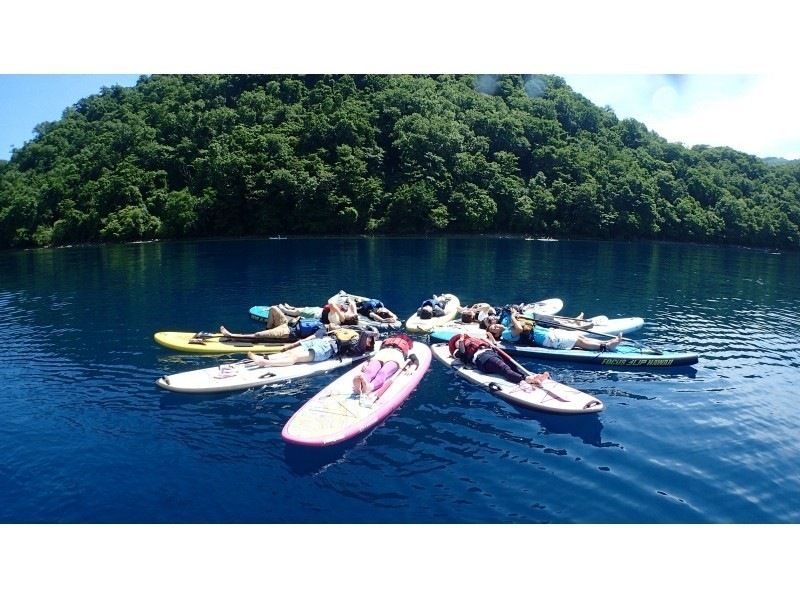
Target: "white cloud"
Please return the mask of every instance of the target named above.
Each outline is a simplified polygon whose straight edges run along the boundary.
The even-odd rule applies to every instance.
[[[598,75],[564,77],[571,87],[597,104],[611,106],[620,118],[635,118],[669,141],[693,145],[727,146],[740,151],[764,157],[775,156],[791,159],[800,159],[800,120],[796,116],[796,103],[800,88],[800,76],[787,74],[764,75],[689,75],[681,76],[647,75],[606,76]]]

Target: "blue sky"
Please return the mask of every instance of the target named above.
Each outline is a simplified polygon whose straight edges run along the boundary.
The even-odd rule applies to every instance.
[[[85,97],[99,92],[103,86],[110,86],[116,84],[127,86],[135,85],[139,75],[102,75],[98,74],[84,75],[7,75],[0,75],[0,159],[9,159],[12,147],[20,148],[34,136],[33,128],[42,122],[59,120],[65,108],[69,107]]]
[[[800,158],[800,123],[794,103],[800,92],[800,77],[791,73],[779,75],[651,75],[647,74],[615,75],[594,73],[586,75],[562,75],[573,89],[599,106],[610,106],[619,118],[634,117],[669,141],[683,143],[689,146],[697,144],[722,145],[763,157]],[[0,159],[10,159],[11,147],[20,147],[33,137],[33,128],[41,122],[59,120],[64,109],[85,97],[99,92],[102,87],[117,84],[131,87],[139,77],[135,74],[117,75],[59,75],[0,75]]]

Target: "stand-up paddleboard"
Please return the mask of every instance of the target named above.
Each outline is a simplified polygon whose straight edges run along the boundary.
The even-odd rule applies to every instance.
[[[642,328],[645,320],[637,317],[610,319],[605,316],[597,316],[583,321],[591,323],[590,327],[584,330],[570,330],[566,333],[577,337],[581,335],[590,335],[594,333],[598,336],[604,337],[608,335],[628,334]],[[431,341],[446,342],[455,334],[464,333],[482,336],[486,334],[478,323],[469,323],[451,322],[444,326],[431,331]]]
[[[604,407],[603,402],[593,396],[574,388],[549,379],[543,381],[541,385],[515,384],[498,375],[488,374],[464,363],[450,355],[448,344],[433,344],[431,348],[434,356],[445,365],[455,370],[456,374],[476,385],[515,404],[534,409],[561,414],[587,414],[602,411]]]
[[[395,322],[381,322],[373,320],[365,315],[358,314],[358,322],[359,326],[369,326],[373,327],[380,332],[389,332],[402,330],[403,326],[403,322],[399,319]],[[328,299],[328,303],[340,302],[346,298],[350,298],[355,302],[362,302],[371,298],[355,295],[342,290]]]
[[[562,310],[564,305],[562,300],[558,298],[550,298],[531,303],[524,304],[523,312],[532,317],[535,315],[552,315],[556,314]]]
[[[626,335],[640,330],[644,325],[644,319],[640,317],[631,317],[610,319],[603,315],[586,319],[582,318],[573,318],[555,315],[541,314],[525,315],[534,319],[537,325],[559,328],[578,332],[595,338],[621,334]]]
[[[407,319],[405,324],[406,328],[409,332],[424,333],[429,332],[434,328],[442,325],[455,319],[458,313],[460,306],[460,300],[454,295],[447,293],[442,295],[446,301],[444,308],[444,315],[425,319],[421,318],[416,312]]]
[[[557,360],[602,366],[647,368],[654,367],[670,367],[689,366],[698,362],[699,358],[698,353],[667,351],[649,347],[632,339],[625,339],[613,349],[598,351],[574,348],[566,350],[502,342],[498,343],[499,347],[508,353],[520,355],[541,360]],[[462,332],[481,338],[485,338],[486,332],[477,328],[466,329],[466,324],[463,329],[445,328],[434,330],[431,334],[431,342],[447,342],[453,336]],[[566,334],[579,336],[584,333],[571,331]]]
[[[288,443],[310,446],[324,446],[343,442],[373,428],[387,417],[402,404],[416,387],[429,367],[432,358],[430,348],[423,343],[415,341],[404,366],[376,392],[361,398],[353,388],[353,378],[362,371],[362,365],[358,365],[337,379],[306,402],[287,422],[282,431],[282,436]]]
[[[346,367],[371,356],[372,352],[354,358],[349,356],[333,357],[319,362],[301,363],[289,366],[273,367],[258,366],[248,359],[207,368],[199,369],[163,376],[155,381],[158,386],[167,390],[183,393],[213,393],[239,390],[280,383],[295,379],[326,373],[339,368]],[[375,351],[380,347],[380,341],[375,345]]]
[[[234,339],[222,336],[218,333],[201,333],[165,331],[154,333],[155,342],[167,348],[186,352],[208,354],[245,353],[251,351],[255,353],[269,353],[278,352],[293,342],[281,339],[271,342],[265,339],[257,339],[253,337],[246,339]]]

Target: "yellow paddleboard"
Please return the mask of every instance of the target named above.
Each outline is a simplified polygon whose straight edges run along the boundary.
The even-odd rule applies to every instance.
[[[244,353],[251,351],[255,353],[275,353],[293,343],[289,342],[261,342],[254,340],[230,339],[219,334],[166,331],[154,333],[154,339],[158,344],[171,349],[187,352],[209,354]]]

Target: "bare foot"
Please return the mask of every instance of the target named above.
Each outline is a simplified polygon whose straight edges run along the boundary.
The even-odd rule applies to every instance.
[[[621,334],[619,335],[613,339],[606,342],[606,348],[609,349],[613,350],[617,345],[619,345],[622,339]]]
[[[232,335],[225,327],[221,325],[219,330],[222,335],[226,336],[231,337]]]
[[[549,372],[544,372],[542,373],[533,375],[526,377],[526,382],[535,385],[541,385],[542,382],[550,378]]]
[[[268,358],[265,358],[252,352],[248,352],[247,355],[250,360],[255,364],[262,367],[266,367],[269,365]]]

